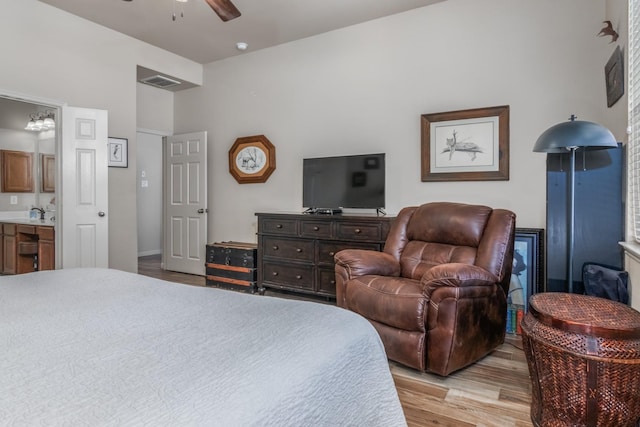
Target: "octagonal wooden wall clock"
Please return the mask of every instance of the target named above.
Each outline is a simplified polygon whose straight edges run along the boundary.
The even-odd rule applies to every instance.
[[[229,151],[229,169],[230,173],[240,184],[249,183],[262,183],[266,181],[276,168],[275,146],[263,135],[255,135],[246,137],[238,138]]]

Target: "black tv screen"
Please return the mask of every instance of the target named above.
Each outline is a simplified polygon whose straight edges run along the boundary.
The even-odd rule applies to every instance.
[[[313,210],[338,210],[344,208],[360,208],[381,209],[385,208],[385,153],[374,154],[313,158],[303,159],[303,207]]]

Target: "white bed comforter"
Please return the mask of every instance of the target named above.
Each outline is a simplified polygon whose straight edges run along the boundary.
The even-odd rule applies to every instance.
[[[327,426],[401,426],[406,424],[380,339],[370,323],[355,314],[332,306],[171,283],[133,274],[104,269],[68,269],[0,278],[0,425],[21,426]]]

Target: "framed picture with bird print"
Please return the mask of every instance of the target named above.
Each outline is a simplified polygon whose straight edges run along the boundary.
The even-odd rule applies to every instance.
[[[490,107],[428,114],[421,115],[421,177],[423,182],[434,181],[460,181],[509,180],[509,106]]]
[[[128,168],[128,139],[124,138],[118,138],[108,137],[108,148],[109,152],[108,156],[108,167],[115,167]]]

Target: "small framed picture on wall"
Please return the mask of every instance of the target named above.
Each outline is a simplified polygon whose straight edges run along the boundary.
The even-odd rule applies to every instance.
[[[128,139],[124,138],[118,138],[108,137],[108,147],[109,151],[108,158],[108,166],[113,167],[128,168]]]

